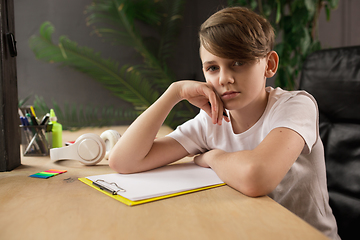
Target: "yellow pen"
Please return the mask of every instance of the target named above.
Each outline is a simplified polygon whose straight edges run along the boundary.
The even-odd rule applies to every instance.
[[[30,106],[31,116],[32,114],[33,118],[32,120],[34,121],[35,118],[35,120],[37,124],[37,126],[39,121],[35,113],[33,106]],[[33,124],[35,124],[34,122]]]
[[[33,106],[30,106],[31,113],[36,119],[36,116]]]

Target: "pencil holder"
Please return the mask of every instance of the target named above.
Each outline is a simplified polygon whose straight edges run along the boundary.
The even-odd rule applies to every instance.
[[[22,142],[22,148],[23,156],[45,156],[49,155],[49,151],[51,147],[52,141],[52,135],[50,131],[47,131],[47,126],[45,125],[33,126],[26,126],[20,125],[21,130]]]

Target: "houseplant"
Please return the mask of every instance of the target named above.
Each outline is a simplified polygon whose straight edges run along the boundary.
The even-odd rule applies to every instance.
[[[246,6],[258,12],[270,21],[276,32],[277,39],[278,43],[276,44],[275,49],[279,55],[280,61],[277,75],[276,76],[275,85],[290,90],[296,89],[297,85],[296,81],[304,60],[311,53],[322,48],[318,38],[318,21],[321,10],[325,9],[327,18],[329,21],[331,10],[337,8],[339,0],[228,0],[228,4],[231,6],[237,5]]]
[[[87,24],[93,27],[95,33],[113,45],[125,45],[134,48],[143,62],[137,65],[126,65],[120,66],[119,62],[103,58],[100,52],[96,52],[92,49],[79,45],[65,36],[60,37],[58,43],[53,42],[52,37],[55,27],[49,22],[43,23],[40,28],[40,35],[32,37],[29,41],[30,46],[37,58],[50,63],[54,62],[71,67],[90,76],[122,99],[133,104],[135,113],[139,114],[153,103],[160,95],[175,79],[174,75],[168,66],[167,62],[172,53],[182,18],[182,13],[184,4],[184,0],[160,1],[134,0],[94,0],[92,4],[87,7]],[[165,122],[168,125],[173,127],[195,115],[194,109],[186,102],[182,102],[175,107]],[[142,32],[145,27],[151,29],[155,34],[148,36]],[[139,23],[146,26],[139,28]]]

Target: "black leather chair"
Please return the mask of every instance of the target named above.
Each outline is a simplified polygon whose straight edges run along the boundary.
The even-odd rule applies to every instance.
[[[337,221],[340,236],[343,240],[350,239],[360,239],[360,46],[316,51],[308,57],[304,63],[300,80],[300,89],[305,90],[314,96],[318,103],[320,114],[320,134],[324,145],[328,187],[330,199],[330,204]]]

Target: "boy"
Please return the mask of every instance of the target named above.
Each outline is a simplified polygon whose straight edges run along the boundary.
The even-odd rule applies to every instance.
[[[196,155],[193,162],[203,167],[211,167],[224,182],[235,189],[251,197],[268,195],[331,238],[338,239],[336,222],[328,202],[323,148],[318,130],[318,115],[316,103],[312,96],[303,91],[288,92],[278,88],[265,87],[266,79],[276,75],[279,59],[277,53],[272,50],[274,43],[274,32],[271,26],[266,20],[246,8],[236,7],[221,9],[202,24],[199,34],[201,43],[200,52],[206,83],[195,81],[179,81],[172,84],[157,101],[135,120],[112,150],[109,163],[112,168],[121,173],[130,173],[144,171],[165,165],[191,154]],[[186,100],[201,109],[200,113],[193,119],[178,127],[174,132],[163,138],[154,139],[170,110],[181,100]]]

